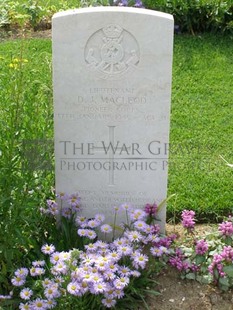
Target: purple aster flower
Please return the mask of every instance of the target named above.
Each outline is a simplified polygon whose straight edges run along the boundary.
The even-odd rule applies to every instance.
[[[133,251],[132,247],[131,247],[127,245],[124,246],[124,245],[120,246],[119,246],[117,250],[118,253],[122,256],[127,256],[131,255]]]
[[[55,298],[57,298],[61,296],[61,293],[60,293],[58,284],[56,284],[54,285],[48,286],[44,291],[44,293],[45,297],[49,300],[51,300]]]
[[[140,255],[136,255],[133,262],[133,265],[137,270],[140,266],[140,268],[144,269],[148,260],[148,256],[143,254],[138,254]]]
[[[108,269],[108,270],[112,272],[115,272],[119,269],[119,265],[117,264],[111,263],[113,264],[109,264]]]
[[[53,270],[54,271],[56,275],[61,274],[65,275],[66,274],[67,274],[68,269],[66,264],[62,261],[54,265]]]
[[[93,285],[93,290],[94,294],[98,294],[103,293],[106,291],[107,287],[105,283],[103,282],[98,282]]]
[[[71,252],[67,252],[63,251],[61,252],[60,253],[60,257],[62,261],[65,261],[70,260],[71,256]]]
[[[121,257],[119,253],[116,251],[112,251],[108,253],[108,257],[112,260],[111,261],[115,262],[119,261]]]
[[[148,236],[146,238],[146,243],[150,242],[154,244],[155,245],[159,244],[160,240],[161,240],[159,236],[158,238],[158,235],[152,234],[148,234]]]
[[[45,261],[43,260],[41,261],[33,261],[32,264],[34,267],[41,267],[39,266],[43,267],[45,265]]]
[[[30,307],[29,303],[20,303],[19,305],[19,309],[22,310],[29,310],[30,308]]]
[[[101,232],[105,233],[105,234],[113,232],[112,231],[112,227],[111,226],[107,224],[103,224],[100,228]]]
[[[3,300],[7,300],[12,299],[12,295],[10,294],[8,295],[0,295],[0,301]]]
[[[83,280],[80,284],[80,288],[81,286],[80,291],[80,296],[84,295],[87,291],[88,293],[89,287],[88,282],[84,281]]]
[[[159,247],[151,247],[150,251],[153,256],[157,257],[161,257],[163,254],[163,252],[161,248]]]
[[[137,270],[133,270],[132,272],[131,270],[131,274],[132,276],[137,278],[140,277],[141,273]]]
[[[120,276],[124,276],[127,277],[131,275],[131,271],[130,268],[126,267],[127,266],[122,266],[118,271],[118,272]]]
[[[95,252],[97,248],[97,246],[95,244],[91,243],[87,244],[89,245],[85,245],[85,248],[87,252]]]
[[[30,270],[30,275],[34,277],[35,276],[40,276],[44,274],[45,273],[45,269],[40,267],[32,267]]]
[[[77,193],[75,194],[70,195],[67,201],[70,206],[71,204],[71,207],[76,207],[80,204],[80,200],[81,200],[78,194]]]
[[[144,8],[144,7],[141,0],[135,0],[135,3],[134,7],[140,8]]]
[[[108,286],[106,292],[104,293],[104,297],[107,298],[114,298],[115,296],[115,290],[114,286],[113,286],[108,283]]]
[[[11,283],[15,286],[18,286],[16,287],[24,285],[26,281],[25,278],[25,277],[16,276],[11,279]]]
[[[52,309],[56,307],[57,303],[56,301],[52,299],[53,300],[47,300],[46,303],[48,309]]]
[[[96,247],[106,249],[110,246],[105,242],[101,240],[99,240],[95,242]]]
[[[120,208],[123,210],[130,212],[132,210],[132,206],[128,203],[124,203],[120,205]]]
[[[66,193],[62,192],[57,192],[56,195],[56,197],[62,200],[67,200],[69,197]]]
[[[144,222],[145,221],[139,220],[133,223],[134,228],[140,231],[145,232],[146,230],[149,226],[149,225]]]
[[[115,279],[116,278],[116,274],[113,272],[107,270],[107,271],[104,272],[103,277],[105,279],[108,281],[111,281]],[[110,295],[109,297],[111,297]]]
[[[81,227],[82,228],[88,227],[88,219],[87,221],[86,217],[81,216],[77,216],[75,220],[76,225]]]
[[[86,237],[92,240],[96,238],[97,237],[97,233],[96,235],[95,231],[88,229],[87,229],[86,233]]]
[[[78,235],[82,237],[86,237],[87,235],[87,231],[89,230],[85,229],[81,228],[83,229],[78,229],[77,232]]]
[[[25,289],[21,290],[20,295],[21,298],[25,300],[29,300],[33,294],[32,290],[29,288],[23,288]]]
[[[99,226],[100,224],[101,223],[97,220],[95,219],[91,219],[93,220],[89,220],[87,224],[89,228],[92,228],[93,229]]]
[[[39,298],[36,298],[38,299],[34,300],[30,308],[28,309],[39,310],[43,310],[47,309],[46,301]]]
[[[61,261],[61,257],[59,252],[55,252],[53,253],[52,253],[50,257],[50,261],[52,264],[56,264]]]
[[[115,288],[114,293],[115,298],[119,299],[123,298],[125,294],[123,289],[116,289]]]
[[[128,238],[130,241],[131,242],[138,242],[142,240],[143,238],[142,234],[140,232],[136,231],[129,231],[125,232],[125,234]]]
[[[137,209],[130,212],[130,219],[133,221],[141,220],[145,220],[147,215],[145,211],[144,213],[144,211],[140,209]]]
[[[72,211],[70,207],[65,207],[63,208],[62,208],[61,212],[62,216],[68,219],[71,219],[72,215]]]
[[[102,302],[105,307],[110,308],[114,307],[116,304],[116,300],[111,298],[105,298],[101,300],[103,301]]]
[[[72,295],[79,296],[79,292],[81,288],[80,286],[81,285],[76,282],[70,282],[67,287],[67,291]]]
[[[118,6],[128,6],[128,0],[121,0],[118,2]]]
[[[29,272],[27,268],[20,268],[16,270],[14,274],[16,274],[14,275],[22,278],[25,278],[28,274]]]
[[[105,216],[102,214],[96,214],[95,216],[95,220],[99,221],[101,223],[105,220]]]
[[[98,259],[95,263],[96,268],[100,271],[103,271],[107,269],[109,265],[109,262],[104,261],[103,259]]]
[[[47,200],[47,203],[48,209],[46,213],[48,213],[52,215],[56,215],[59,214],[59,208],[57,203],[53,200]]]
[[[122,289],[128,285],[130,280],[129,279],[128,277],[122,276],[123,277],[116,278],[113,282],[115,288],[118,289]]]
[[[47,244],[43,245],[41,249],[42,253],[50,255],[51,254],[55,252],[55,247],[54,245],[50,245]]]
[[[51,285],[55,284],[56,283],[51,280],[47,278],[46,278],[42,281],[42,285],[44,289],[45,288]]]

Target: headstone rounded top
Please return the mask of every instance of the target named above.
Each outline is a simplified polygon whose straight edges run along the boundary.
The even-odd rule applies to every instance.
[[[159,18],[164,18],[169,19],[173,21],[173,16],[170,14],[152,10],[140,8],[128,7],[114,7],[116,6],[109,7],[105,7],[101,6],[99,7],[94,7],[82,8],[70,10],[59,12],[54,14],[53,19],[70,16],[71,15],[94,13],[102,13],[106,12],[113,13],[127,13],[140,14],[144,14],[153,16],[157,16]]]

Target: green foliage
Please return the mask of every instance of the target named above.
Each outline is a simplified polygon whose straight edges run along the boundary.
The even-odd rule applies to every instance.
[[[39,209],[42,200],[48,195],[53,179],[51,151],[53,147],[47,150],[35,148],[35,143],[43,140],[47,146],[52,134],[52,125],[53,121],[52,106],[51,76],[50,72],[51,54],[50,47],[42,42],[23,41],[19,42],[10,42],[2,44],[0,48],[0,133],[0,232],[0,254],[1,282],[12,269],[14,264],[24,260],[28,256],[38,251],[38,241],[42,239],[44,229],[41,227]],[[42,161],[46,164],[44,168],[35,165]],[[43,65],[41,58],[45,59]],[[8,283],[3,283],[4,288]]]
[[[98,236],[102,230],[104,215],[92,215],[95,220],[94,229],[89,224],[89,219],[82,217],[81,221],[75,223],[74,218],[81,220],[79,203],[79,199],[75,199],[71,202],[70,196],[63,195],[60,201],[59,197],[57,203],[53,200],[47,200],[47,207],[41,211],[50,219],[51,224],[59,222],[53,241],[60,245],[59,236],[63,240],[62,244],[68,248],[65,252],[63,247],[58,253],[58,248],[51,244],[46,243],[42,246],[40,256],[23,267],[17,269],[12,277],[12,296],[3,296],[3,307],[17,305],[21,302],[34,308],[36,303],[55,302],[55,309],[106,309],[105,303],[114,308],[116,303],[118,309],[135,309],[141,303],[148,309],[146,298],[149,294],[158,295],[159,293],[153,290],[154,283],[157,283],[153,279],[166,264],[167,260],[165,253],[168,253],[173,239],[154,232],[154,237],[160,240],[159,235],[166,245],[158,257],[149,251],[154,248],[154,240],[147,240],[156,224],[156,210],[149,214],[142,210],[124,209],[115,210],[115,215],[122,212],[127,220],[127,224],[122,222],[122,234],[111,241],[98,240]],[[68,222],[70,229],[73,225],[74,231],[78,229],[78,233],[72,234],[79,240],[84,239],[83,243],[77,242],[71,243],[67,238]],[[137,221],[139,217],[148,230],[138,229],[134,225]],[[84,234],[79,234],[79,230],[91,232],[95,234],[95,239]],[[23,285],[28,292],[27,298],[22,297]],[[66,213],[61,207],[62,202],[66,207]],[[136,239],[131,239],[130,234],[136,236]],[[66,242],[67,240],[72,251],[67,246]],[[110,235],[114,235],[113,231],[109,231]],[[84,242],[89,248],[83,247]],[[66,221],[62,221],[65,217]]]
[[[232,169],[229,169],[219,155],[223,156],[228,162],[233,162],[232,155],[233,136],[232,117],[232,98],[233,83],[232,74],[233,70],[232,53],[232,37],[215,36],[207,34],[199,37],[183,36],[175,36],[173,68],[173,77],[171,123],[170,144],[168,194],[177,193],[176,199],[168,202],[168,218],[179,217],[180,212],[185,209],[195,210],[198,222],[219,221],[225,216],[232,212],[233,208],[232,175]]]
[[[231,0],[226,1],[222,0],[178,0],[174,1],[170,0],[144,0],[143,3],[146,8],[165,12],[174,15],[175,23],[181,32],[198,33],[206,31],[228,33],[226,32],[233,33],[233,4]],[[113,0],[73,0],[69,1],[65,0],[48,0],[33,0],[27,1],[23,0],[19,0],[15,2],[8,0],[3,0],[0,5],[0,27],[6,27],[10,28],[17,27],[26,27],[30,26],[35,30],[42,28],[46,28],[51,26],[51,18],[54,13],[63,10],[82,7],[103,5],[104,6],[113,5]],[[129,0],[129,2],[129,7],[131,4]]]
[[[156,1],[152,0],[144,0],[143,2],[146,8],[165,12],[174,15],[175,24],[179,27],[179,31],[192,33],[192,34],[204,32],[228,32],[233,33],[233,26],[232,22],[233,14],[233,5],[232,1],[212,0],[178,0],[174,1],[170,0],[160,0]]]
[[[3,27],[8,30],[11,30],[15,28],[32,28],[35,30],[42,29],[51,28],[51,19],[54,13],[74,8],[80,7],[80,1],[64,1],[66,0],[58,1],[38,1],[34,0],[26,1],[12,1],[4,0],[0,4],[0,28]]]
[[[233,253],[233,218],[230,216],[218,226],[213,226],[211,232],[205,233],[201,236],[199,236],[195,233],[195,229],[190,233],[187,231],[186,239],[182,240],[183,241],[178,240],[174,248],[174,252],[172,256],[172,265],[176,267],[181,273],[181,278],[184,279],[195,280],[204,284],[213,284],[218,286],[221,290],[226,291],[233,288],[233,267],[232,263]]]

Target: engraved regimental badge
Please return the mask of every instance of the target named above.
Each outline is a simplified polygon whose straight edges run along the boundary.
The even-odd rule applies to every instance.
[[[132,34],[127,31],[123,29],[118,25],[114,24],[110,24],[94,33],[87,42],[85,49],[85,61],[89,69],[97,74],[97,76],[103,79],[117,79],[127,72],[132,71],[138,66],[140,58],[140,53],[138,44],[136,40]]]

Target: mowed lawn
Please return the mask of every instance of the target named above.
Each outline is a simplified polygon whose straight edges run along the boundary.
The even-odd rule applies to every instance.
[[[170,156],[168,190],[168,195],[176,193],[176,197],[168,202],[168,219],[174,219],[182,209],[192,209],[196,211],[199,220],[204,221],[216,220],[219,216],[228,214],[233,208],[233,172],[220,157],[221,154],[228,162],[233,163],[233,52],[233,39],[229,36],[206,35],[194,36],[176,35],[174,42],[173,79],[171,115],[170,150]],[[19,39],[0,42],[0,105],[1,117],[0,127],[2,144],[8,138],[9,128],[6,124],[10,109],[14,109],[14,105],[10,104],[12,88],[9,80],[11,75],[19,74],[20,70],[23,70],[24,80],[20,90],[28,94],[21,100],[29,100],[27,109],[20,109],[23,119],[29,112],[30,120],[24,132],[24,137],[53,139],[52,127],[47,128],[45,124],[52,123],[52,110],[51,39]],[[13,68],[9,65],[17,58],[28,60],[19,68]],[[36,85],[40,86],[39,97],[32,96],[33,92],[37,92]],[[37,133],[33,125],[34,123],[43,125]],[[46,173],[52,174],[51,170]]]

